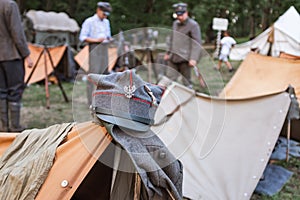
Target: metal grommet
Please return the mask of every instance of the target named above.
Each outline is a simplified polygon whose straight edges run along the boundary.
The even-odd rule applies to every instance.
[[[160,151],[159,157],[162,159],[166,158],[166,154],[163,150],[161,153]]]
[[[61,183],[61,187],[65,188],[66,187],[67,187],[69,183],[68,182],[67,180],[63,180]]]

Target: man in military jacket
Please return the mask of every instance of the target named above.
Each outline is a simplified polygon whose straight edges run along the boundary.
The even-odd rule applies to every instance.
[[[0,72],[0,130],[5,132],[9,131],[14,132],[22,131],[24,129],[20,124],[20,118],[21,100],[24,87],[24,78],[25,74],[24,63],[24,58],[30,68],[33,64],[29,56],[30,53],[27,44],[24,31],[21,22],[21,18],[18,7],[15,1],[9,0],[1,0],[0,3]],[[9,111],[10,115],[7,115]],[[8,116],[10,116],[10,121],[8,117]]]
[[[169,61],[168,64],[173,70],[167,70],[167,75],[170,79],[175,80],[177,79],[178,75],[176,71],[180,73],[184,76],[183,84],[189,87],[192,87],[191,74],[191,69],[196,66],[200,56],[201,46],[201,33],[199,24],[188,16],[187,4],[183,3],[179,3],[172,5],[175,10],[176,19],[173,23],[172,32],[169,51],[165,54],[164,59]]]

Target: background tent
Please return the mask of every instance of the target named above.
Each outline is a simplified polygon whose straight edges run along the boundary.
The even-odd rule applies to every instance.
[[[270,94],[282,91],[286,89],[290,84],[295,90],[296,96],[300,98],[300,60],[294,60],[282,58],[276,58],[268,56],[265,56],[253,53],[249,53],[246,58],[240,65],[238,69],[234,75],[231,79],[227,84],[219,96],[226,98],[248,98],[257,96]],[[300,102],[300,99],[297,100]]]
[[[295,93],[298,98],[298,102],[300,103],[300,60],[295,60],[283,58],[278,58],[260,55],[253,53],[249,53],[246,58],[241,64],[236,72],[220,94],[221,97],[225,98],[236,98],[240,99],[245,98],[250,98],[262,95],[266,95],[282,91],[286,89],[290,85],[295,89]],[[292,120],[291,133],[292,138],[296,140],[300,141],[300,120]],[[284,132],[281,134],[285,134],[286,129],[283,129]]]
[[[29,81],[29,84],[35,83],[39,81],[44,80],[46,76],[49,76],[53,71],[53,69],[48,55],[46,55],[46,63],[43,54],[39,61],[38,63],[37,63],[38,59],[44,48],[41,46],[37,46],[30,44],[28,44],[29,49],[31,53],[30,56],[35,65],[37,64],[37,66],[34,71]],[[66,59],[68,59],[67,46],[59,46],[57,47],[52,47],[48,48],[53,62],[53,64],[57,71],[63,71],[60,73],[66,77],[69,77],[69,73],[68,69],[58,68],[56,67]],[[24,81],[26,82],[28,79],[30,75],[33,70],[33,67],[29,68],[26,62],[25,63],[25,76]],[[63,62],[62,67],[67,65],[63,65],[64,63]]]
[[[61,12],[59,13],[51,11],[50,12],[30,10],[25,14],[25,17],[23,21],[25,33],[26,33],[27,41],[31,41],[29,42],[42,45],[55,46],[64,45],[66,44],[71,46],[76,49],[78,41],[78,33],[80,29],[76,21],[68,16],[66,13]]]
[[[86,72],[90,71],[89,70],[89,49],[87,44],[83,49],[82,48],[74,58],[75,60],[82,69]],[[117,52],[118,51],[116,47],[109,47],[108,50],[108,65],[109,63],[108,69],[111,70],[115,65],[118,57]]]
[[[279,17],[277,21],[272,26],[267,29],[262,33],[252,40],[245,43],[235,45],[230,54],[230,59],[235,60],[240,60],[244,59],[249,52],[253,49],[257,49],[261,55],[265,55],[269,54],[274,57],[279,57],[280,53],[282,52],[293,55],[300,56],[300,29],[297,27],[300,23],[300,16],[294,6],[291,6],[284,14]]]
[[[196,94],[191,90],[177,84],[172,84],[165,93],[156,114],[156,122],[159,122],[164,116],[171,115],[168,121],[154,128],[159,133],[159,137],[163,140],[172,153],[180,159],[184,167],[183,194],[190,199],[220,200],[227,199],[233,200],[250,199],[253,192],[265,168],[276,142],[290,106],[290,99],[286,92],[282,92],[254,98],[235,100],[228,100],[213,98]]]

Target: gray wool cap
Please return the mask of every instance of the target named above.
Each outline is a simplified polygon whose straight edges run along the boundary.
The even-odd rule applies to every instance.
[[[175,12],[177,15],[181,15],[185,13],[187,10],[187,4],[185,3],[176,3],[175,5],[174,3],[172,7],[174,8]]]
[[[148,131],[150,127],[154,122],[154,117],[155,113],[164,91],[164,88],[160,86],[151,84],[144,81],[136,74],[134,70],[127,70],[123,72],[119,72],[107,75],[91,74],[88,75],[88,80],[96,85],[97,89],[93,92],[92,105],[93,111],[99,119],[125,128],[141,132]]]
[[[109,16],[110,14],[111,11],[112,13],[112,8],[109,2],[98,2],[97,5],[97,7],[101,9],[105,14],[105,15]]]

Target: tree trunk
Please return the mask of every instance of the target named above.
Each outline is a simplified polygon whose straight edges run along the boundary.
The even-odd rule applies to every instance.
[[[69,6],[67,11],[70,16],[70,17],[74,17],[75,14],[77,10],[78,0],[68,0],[69,4]]]
[[[265,8],[262,16],[262,22],[261,20],[262,27],[261,25],[262,30],[264,30],[269,27],[269,18],[270,8]]]
[[[16,0],[16,4],[17,3],[21,14],[23,14],[23,13],[25,10],[25,0]]]
[[[144,13],[151,14],[153,13],[153,9],[154,3],[155,0],[147,0],[146,4],[145,5]],[[145,20],[144,26],[148,26],[148,20]]]
[[[253,39],[255,36],[255,25],[256,21],[255,23],[255,17],[253,13],[250,17],[250,34],[249,35],[250,39]]]
[[[48,11],[52,10],[52,5],[54,0],[46,0],[45,10]]]

